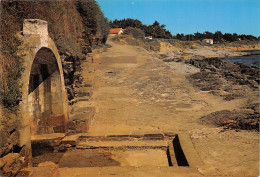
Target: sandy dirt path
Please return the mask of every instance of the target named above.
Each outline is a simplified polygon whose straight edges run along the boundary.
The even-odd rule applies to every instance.
[[[210,93],[201,91],[195,88],[186,80],[186,76],[191,73],[199,71],[197,69],[184,64],[168,65],[152,56],[141,48],[125,45],[116,44],[109,41],[112,46],[108,51],[94,55],[94,63],[96,86],[93,96],[89,102],[76,103],[78,107],[91,106],[96,107],[96,114],[90,128],[89,135],[117,135],[153,133],[164,133],[168,132],[179,133],[187,133],[190,135],[192,142],[204,165],[198,170],[203,174],[207,176],[215,174],[221,176],[225,175],[230,176],[258,176],[259,172],[259,136],[257,132],[227,130],[225,131],[221,128],[204,126],[198,122],[199,118],[213,112],[223,110],[231,110],[243,107],[245,99],[238,99],[231,101],[224,101],[223,98],[211,95]],[[83,77],[88,77],[86,72],[83,71]]]

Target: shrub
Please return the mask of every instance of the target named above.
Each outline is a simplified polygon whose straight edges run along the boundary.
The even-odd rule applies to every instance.
[[[149,41],[145,42],[145,49],[157,52],[161,51],[160,50],[160,42],[156,40],[151,40],[153,41]]]
[[[136,39],[139,39],[144,40],[145,36],[145,35],[144,31],[138,28],[128,27],[127,27],[124,33],[124,34],[131,35]]]

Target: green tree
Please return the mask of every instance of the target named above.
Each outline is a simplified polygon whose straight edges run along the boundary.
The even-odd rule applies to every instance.
[[[138,28],[144,31],[146,36],[152,36],[155,38],[165,38],[169,39],[173,37],[172,36],[171,32],[165,29],[166,25],[162,24],[161,26],[160,23],[157,21],[156,21],[151,25],[146,25],[142,24],[142,22],[136,19],[132,19],[128,18],[129,19],[125,19],[119,20],[115,19],[114,21],[110,21],[109,24],[111,28],[125,28],[129,27]]]
[[[105,43],[109,33],[109,23],[107,18],[105,18],[103,13],[100,8],[100,7],[95,0],[77,0],[76,3],[77,8],[82,18],[85,29],[85,33],[86,39],[90,40],[88,42],[92,44],[90,45],[94,45],[90,42],[93,41],[94,36],[95,37],[97,37],[104,43]]]
[[[214,38],[213,36],[214,41],[215,41],[219,43],[223,40],[222,39],[223,35],[221,31],[216,31],[214,34]]]

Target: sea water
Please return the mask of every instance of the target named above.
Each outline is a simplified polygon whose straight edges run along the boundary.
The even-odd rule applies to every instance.
[[[255,67],[260,68],[260,55],[250,55],[246,56],[241,56],[233,57],[229,57],[223,58],[234,63],[240,63],[248,66],[252,66]]]

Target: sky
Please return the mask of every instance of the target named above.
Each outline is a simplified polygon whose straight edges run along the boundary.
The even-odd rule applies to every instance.
[[[197,32],[203,32],[207,31],[214,32],[219,30],[225,33],[250,34],[256,36],[260,36],[260,0],[97,0],[101,8],[105,15],[109,20],[129,18],[138,19],[144,24],[148,25],[153,23],[156,19],[161,24],[165,24],[167,29],[173,34],[180,33],[189,34]]]

